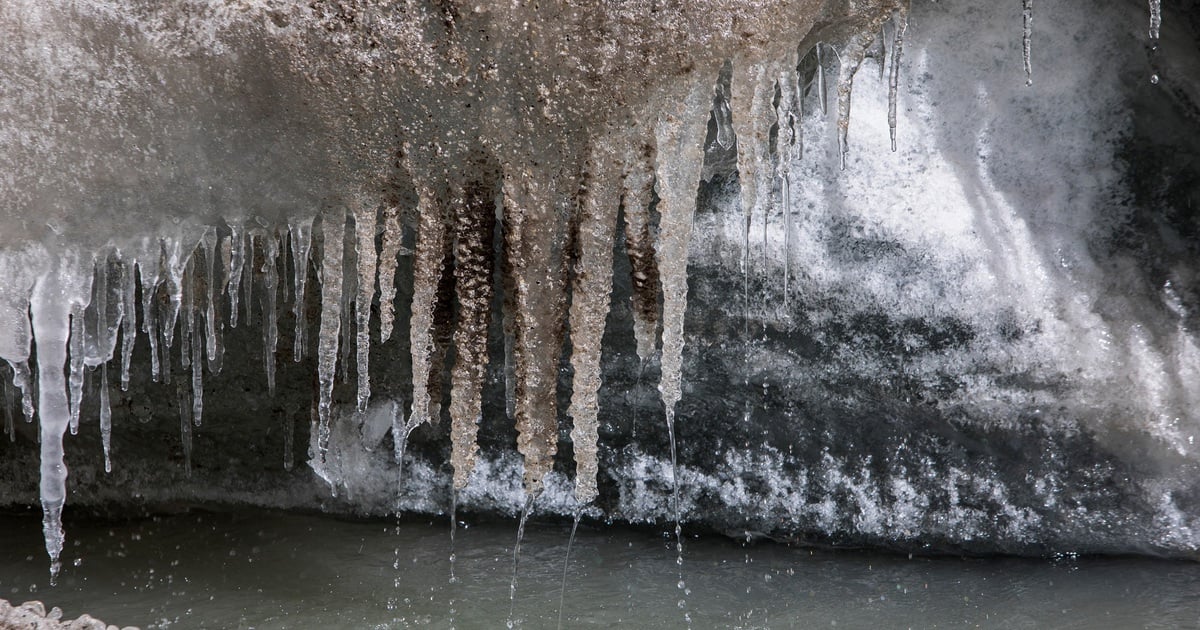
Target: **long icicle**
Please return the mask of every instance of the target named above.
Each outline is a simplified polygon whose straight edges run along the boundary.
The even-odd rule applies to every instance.
[[[208,228],[202,240],[204,263],[204,307],[203,318],[205,337],[205,355],[210,373],[215,374],[220,372],[224,350],[221,338],[223,331],[223,321],[219,318],[216,301],[221,294],[213,289],[217,279],[217,260],[219,253],[219,240],[216,228]]]
[[[419,221],[414,268],[413,291],[410,330],[410,348],[412,360],[412,377],[413,399],[411,411],[405,424],[405,436],[414,428],[430,420],[430,403],[429,384],[431,373],[431,359],[434,348],[434,313],[437,288],[441,277],[444,254],[445,223],[443,206],[429,183],[422,178],[414,175],[414,182],[417,192]],[[396,453],[397,459],[402,458],[402,453]]]
[[[377,205],[365,199],[359,199],[354,210],[358,282],[355,310],[357,329],[356,345],[357,359],[357,409],[361,412],[365,411],[370,398],[370,379],[369,368],[370,346],[370,322],[371,310],[375,295],[377,256],[375,244]]]
[[[573,277],[572,298],[569,312],[572,366],[574,370],[571,399],[568,412],[573,421],[571,433],[575,464],[575,498],[582,506],[590,503],[597,495],[598,390],[601,384],[601,345],[612,292],[613,254],[612,244],[618,208],[614,191],[618,186],[621,163],[614,146],[615,139],[607,137],[594,140],[586,167],[588,175],[578,223],[576,240],[578,256]]]
[[[682,545],[678,471],[675,438],[675,406],[681,398],[682,362],[688,281],[687,264],[697,193],[703,161],[703,145],[706,129],[706,113],[710,105],[710,96],[706,86],[696,86],[677,106],[677,111],[664,113],[654,131],[660,159],[656,165],[657,182],[656,187],[659,197],[660,223],[659,238],[656,244],[656,259],[663,287],[662,371],[659,389],[664,407],[671,446],[672,472],[672,502],[677,548],[677,563],[682,564]]]
[[[486,182],[470,182],[463,191],[463,207],[455,214],[455,231],[457,238],[454,251],[455,261],[454,270],[458,317],[453,340],[457,355],[452,371],[450,408],[452,449],[451,462],[454,470],[453,491],[464,489],[475,466],[478,425],[481,418],[481,389],[486,376],[488,359],[487,340],[491,317],[495,219],[494,188]]]
[[[391,338],[394,317],[395,279],[398,257],[402,251],[403,230],[400,221],[400,210],[397,205],[389,204],[383,209],[383,229],[381,247],[378,264],[378,283],[380,295],[380,331],[381,342],[385,342]]]
[[[784,312],[786,317],[789,305],[792,222],[791,189],[793,163],[798,159],[798,154],[801,149],[800,130],[801,122],[798,110],[800,106],[799,78],[796,70],[798,59],[790,56],[781,68],[778,80],[779,84],[779,102],[777,108],[777,118],[779,122],[777,165],[777,174],[781,188],[781,209],[784,221],[784,241],[782,291]]]
[[[246,259],[244,232],[242,225],[230,224],[231,234],[230,240],[231,248],[229,274],[226,284],[230,305],[230,328],[236,328],[238,324],[240,286]]]
[[[323,237],[321,287],[321,314],[318,343],[319,416],[318,433],[318,462],[324,463],[329,443],[333,385],[338,355],[338,343],[341,320],[341,292],[343,281],[343,257],[345,233],[345,214],[343,209],[328,211],[322,218],[321,228]]]
[[[262,233],[261,240],[263,244],[261,248],[263,259],[261,270],[263,281],[263,286],[261,298],[264,347],[263,353],[264,365],[267,378],[269,394],[273,396],[275,392],[276,356],[278,341],[277,300],[277,288],[278,280],[277,265],[279,254],[279,242],[276,231]]]
[[[658,305],[659,283],[658,271],[654,263],[654,253],[649,208],[652,201],[654,176],[653,166],[656,156],[653,144],[640,140],[629,146],[624,156],[624,168],[621,197],[624,220],[626,249],[631,268],[632,291],[631,296],[637,353],[643,366],[651,359],[655,350],[655,337],[658,320]]]
[[[132,258],[122,263],[122,300],[125,312],[122,324],[122,339],[120,384],[122,391],[128,391],[133,348],[136,340],[137,313],[136,296],[136,261]]]
[[[289,241],[293,262],[293,274],[294,294],[293,311],[295,322],[293,359],[296,363],[302,360],[307,346],[307,325],[306,288],[310,256],[313,218],[296,218],[289,223]]]
[[[160,365],[159,336],[157,329],[157,302],[156,298],[159,284],[161,252],[148,248],[146,255],[138,259],[137,265],[142,287],[142,330],[147,335],[150,346],[151,372],[153,382],[159,382],[163,366]]]
[[[843,51],[840,55],[840,60],[837,89],[838,97],[837,119],[838,143],[841,169],[845,170],[847,164],[848,144],[848,135],[850,122],[851,98],[854,77],[872,43],[874,36],[872,30],[867,30],[850,38]]]

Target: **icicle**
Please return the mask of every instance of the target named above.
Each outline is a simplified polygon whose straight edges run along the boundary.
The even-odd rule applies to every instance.
[[[91,275],[90,266],[79,264],[76,256],[69,253],[60,257],[57,268],[40,277],[34,286],[30,302],[34,340],[38,356],[40,449],[40,498],[43,510],[43,529],[47,551],[51,561],[51,580],[53,584],[60,567],[60,555],[65,541],[61,520],[66,495],[67,468],[64,459],[63,438],[72,417],[63,370],[67,362],[67,348],[72,326],[72,311],[83,311],[79,306],[89,300]]]
[[[258,260],[258,252],[256,248],[256,230],[252,228],[245,231],[246,248],[244,253],[245,259],[242,268],[242,275],[241,286],[243,293],[243,299],[245,311],[245,322],[247,326],[251,325],[253,308],[254,304],[253,299],[254,278]]]
[[[823,118],[828,113],[827,90],[823,54],[823,43],[819,42],[815,45],[816,65],[818,98]]]
[[[358,383],[357,392],[357,407],[360,412],[365,411],[370,398],[370,381],[369,366],[370,344],[370,323],[371,309],[375,294],[377,255],[375,245],[377,206],[361,198],[357,203],[354,212],[356,241],[357,293],[355,308],[357,328],[356,346],[357,358],[356,362]]]
[[[435,342],[433,333],[435,325],[434,317],[437,290],[442,273],[445,231],[444,208],[427,182],[415,178],[418,197],[418,213],[420,218],[414,267],[412,310],[410,328],[410,344],[412,359],[413,397],[412,408],[407,425],[414,427],[429,421],[430,398],[428,386],[431,376],[431,360]]]
[[[100,417],[100,426],[105,472],[111,474],[112,468],[110,449],[112,428],[111,423],[111,410],[108,377],[108,366],[106,362],[101,366]]]
[[[136,262],[133,258],[122,264],[122,299],[124,314],[122,325],[122,356],[120,382],[122,391],[128,391],[130,378],[130,369],[133,351],[136,339],[137,314],[136,297]]]
[[[624,156],[624,169],[622,187],[622,199],[627,254],[631,265],[632,301],[634,320],[634,331],[638,356],[643,367],[654,355],[658,310],[659,277],[654,262],[654,253],[651,232],[649,209],[653,194],[655,150],[652,144],[639,141]],[[635,137],[641,133],[634,131]]]
[[[411,430],[408,425],[405,418],[402,405],[397,401],[392,402],[392,412],[391,425],[393,437],[394,457],[394,462],[399,465],[403,465],[403,457],[407,442],[408,435]]]
[[[181,310],[182,316],[179,321],[180,335],[180,346],[181,366],[185,371],[191,367],[191,356],[195,303],[195,264],[194,257],[189,257],[180,283],[181,291]],[[197,356],[195,360],[200,361],[201,357]]]
[[[769,134],[775,120],[773,102],[779,71],[775,63],[760,63],[741,68],[736,63],[731,80],[731,100],[733,129],[737,138],[737,162],[743,222],[741,271],[743,276],[743,320],[749,324],[750,231],[753,217],[761,203],[770,193],[770,173],[763,167],[769,164]],[[764,237],[766,232],[764,213]]]
[[[183,279],[191,259],[190,255],[193,248],[189,246],[185,249],[182,236],[174,238],[166,238],[162,240],[163,254],[163,268],[165,275],[165,281],[169,299],[160,311],[162,317],[161,328],[164,344],[163,352],[165,359],[173,345],[174,329],[182,307],[183,293]],[[164,371],[167,363],[164,359]]]
[[[908,21],[908,8],[906,4],[898,9],[895,15],[895,28],[893,36],[892,54],[888,81],[889,89],[889,98],[888,121],[892,152],[896,151],[898,85],[901,66],[903,47]],[[1027,74],[1031,72],[1027,60],[1026,65]],[[1031,82],[1031,78],[1027,80]]]
[[[454,311],[455,289],[454,262],[454,239],[448,237],[443,240],[442,270],[438,283],[436,294],[433,319],[434,327],[432,331],[433,345],[430,355],[430,362],[428,392],[430,403],[430,423],[436,426],[442,419],[442,404],[444,400],[445,361],[454,332]],[[460,188],[456,186],[447,206],[451,208],[460,208],[464,205]]]
[[[261,250],[263,258],[262,266],[260,270],[263,278],[263,293],[261,297],[264,347],[263,356],[268,385],[268,392],[273,396],[275,391],[276,355],[278,340],[277,309],[277,289],[278,277],[276,264],[279,253],[279,241],[274,233],[264,233],[260,235],[262,243]]]
[[[71,326],[69,374],[70,402],[70,431],[72,435],[76,435],[78,431],[83,393],[85,346],[84,341],[85,331],[83,314],[87,303],[90,299],[90,294],[87,299],[73,304],[71,312]],[[91,275],[89,272],[87,286],[84,290],[90,293]]]
[[[566,315],[565,254],[569,235],[565,229],[571,209],[566,205],[578,191],[578,176],[555,158],[543,163],[530,162],[505,170],[503,179],[505,231],[505,242],[515,294],[513,314],[513,350],[516,381],[515,422],[518,433],[518,451],[523,455],[525,491],[531,497],[540,492],[542,478],[551,469],[558,442],[556,385],[565,332],[562,323]]]
[[[319,462],[324,463],[330,435],[330,419],[333,385],[338,353],[338,338],[341,322],[341,296],[343,280],[343,256],[345,232],[345,213],[341,210],[327,212],[321,223],[323,237],[321,287],[321,314],[318,345],[319,413],[318,438]]]
[[[588,177],[578,223],[576,241],[578,257],[573,277],[572,300],[569,312],[572,366],[574,370],[569,414],[573,420],[571,435],[575,462],[575,498],[582,505],[589,503],[596,497],[598,422],[598,391],[601,384],[601,344],[612,291],[613,242],[619,199],[614,192],[618,185],[621,163],[613,146],[614,139],[604,138],[593,141],[587,166]]]
[[[235,329],[238,324],[239,298],[239,290],[245,264],[245,243],[243,227],[238,225],[230,225],[231,231],[231,236],[230,240],[231,246],[229,274],[226,286],[230,302],[230,326]]]
[[[1158,69],[1158,52],[1162,17],[1161,16],[1161,0],[1149,0],[1150,19],[1149,32],[1150,43],[1149,48],[1150,62],[1152,73],[1150,78],[1151,84],[1158,84],[1160,79]]]
[[[452,385],[450,406],[453,478],[453,491],[465,488],[475,464],[478,426],[481,416],[481,389],[486,375],[488,359],[487,342],[491,311],[494,249],[493,240],[495,228],[494,189],[483,182],[472,182],[465,188],[462,208],[455,215],[454,275],[458,312],[458,320],[453,339],[457,354],[451,377]]]
[[[733,146],[736,138],[732,124],[732,112],[729,99],[722,86],[718,84],[715,94],[713,109],[713,117],[717,126],[716,140],[720,147],[727,150]]]
[[[848,133],[850,121],[851,95],[854,77],[858,70],[872,42],[874,35],[868,30],[851,38],[840,56],[840,63],[838,81],[838,117],[837,121],[839,154],[842,169],[846,169],[846,159],[848,152]]]
[[[4,403],[5,432],[11,442],[15,442],[14,401],[14,397],[12,385],[10,379],[4,375],[0,375],[0,381],[3,385],[4,393],[3,399]],[[8,368],[6,364],[2,367]],[[11,370],[4,370],[11,373]]]
[[[27,361],[11,362],[10,360],[8,363],[13,372],[13,384],[21,393],[22,412],[26,422],[33,422],[35,410],[34,393],[32,387],[32,382],[31,373]]]
[[[343,284],[341,298],[339,338],[339,356],[338,377],[341,382],[349,381],[350,354],[356,340],[355,330],[352,324],[351,319],[356,298],[358,277],[356,264],[357,256],[355,249],[356,241],[353,237],[348,237],[344,243],[345,248],[343,254]]]
[[[1026,76],[1026,85],[1032,85],[1031,45],[1032,31],[1033,7],[1033,0],[1022,0],[1023,32],[1022,44],[1023,58],[1023,63]]]
[[[191,340],[193,359],[191,366],[192,406],[192,422],[197,427],[201,426],[203,415],[203,373],[201,359],[202,345],[199,324],[201,317],[200,310],[184,315],[189,318],[195,318],[196,324]]]
[[[663,296],[662,369],[659,389],[664,406],[671,447],[672,469],[672,509],[675,522],[678,562],[682,564],[682,550],[674,426],[675,406],[681,397],[682,359],[684,325],[687,303],[687,265],[697,191],[703,162],[704,116],[708,102],[707,90],[697,85],[678,105],[676,111],[663,113],[655,129],[655,137],[661,159],[656,162],[657,192],[659,197],[660,227],[655,253],[662,284]]]
[[[381,249],[378,266],[378,282],[380,294],[380,318],[381,342],[386,342],[392,334],[394,311],[395,289],[395,279],[398,257],[403,249],[402,244],[403,232],[399,217],[399,206],[389,205],[383,209],[383,229]]]
[[[149,337],[152,380],[157,383],[160,378],[161,367],[159,360],[159,350],[157,326],[158,311],[156,307],[160,267],[161,252],[156,252],[151,256],[137,260],[138,271],[142,286],[142,318],[143,332]]]
[[[791,185],[793,162],[798,160],[801,149],[800,132],[801,122],[798,110],[801,102],[795,58],[789,58],[782,67],[779,78],[779,101],[777,109],[779,124],[777,165],[781,189],[781,203],[784,222],[783,305],[786,314],[788,305],[790,273],[792,224]]]
[[[295,323],[293,358],[296,363],[302,360],[307,344],[307,330],[306,287],[311,248],[312,218],[293,219],[289,226],[289,240],[293,262],[294,303],[293,308]]]
[[[216,262],[218,254],[218,236],[215,228],[208,228],[202,240],[203,252],[205,263],[203,281],[204,297],[205,301],[202,319],[205,333],[205,349],[209,371],[213,374],[220,373],[223,355],[223,347],[220,336],[223,331],[223,325],[218,317],[216,303],[219,293],[213,289],[217,280],[216,269]]]

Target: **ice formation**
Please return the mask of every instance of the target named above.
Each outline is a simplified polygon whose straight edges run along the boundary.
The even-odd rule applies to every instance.
[[[46,544],[56,571],[64,537],[60,518],[67,498],[62,436],[80,425],[86,369],[100,366],[99,414],[106,470],[113,470],[109,364],[120,350],[120,386],[128,390],[139,315],[154,378],[176,385],[185,466],[191,469],[191,431],[203,423],[205,384],[232,355],[260,352],[269,390],[275,391],[281,317],[293,317],[292,358],[316,357],[313,468],[335,487],[343,463],[326,459],[341,423],[355,422],[363,444],[373,448],[390,429],[398,465],[412,431],[448,415],[454,489],[465,492],[476,469],[493,318],[502,321],[507,418],[516,429],[526,506],[545,491],[558,452],[560,415],[571,419],[574,512],[597,498],[602,341],[612,304],[615,261],[625,264],[639,367],[656,364],[671,453],[671,510],[679,523],[681,470],[676,461],[676,411],[682,399],[690,253],[711,117],[717,151],[735,150],[741,280],[740,318],[770,321],[772,304],[751,304],[753,232],[761,229],[763,278],[773,273],[787,313],[799,275],[829,272],[818,264],[798,273],[817,227],[798,228],[794,214],[830,176],[803,160],[804,132],[826,108],[826,72],[836,72],[836,162],[849,169],[851,100],[857,74],[871,55],[886,78],[886,133],[897,152],[898,112],[910,6],[899,0],[854,3],[853,9],[813,0],[712,0],[668,7],[642,3],[550,3],[488,7],[411,2],[282,4],[247,0],[226,5],[86,2],[61,6],[24,0],[0,9],[0,52],[13,61],[0,78],[19,89],[1,95],[0,159],[6,202],[0,222],[0,353],[25,420],[38,419]],[[385,401],[372,398],[372,364],[409,361],[411,381]],[[261,351],[226,346],[226,319],[230,330],[258,320],[264,333]],[[371,356],[403,326],[408,312],[406,357]],[[111,224],[97,230],[71,214],[82,203],[112,214]],[[86,154],[76,174],[42,172],[73,148]],[[571,374],[569,407],[559,414],[559,374],[566,343]],[[352,379],[356,382],[353,413],[337,411],[335,384]],[[1025,72],[1030,77],[1031,1],[1025,0],[1022,46]],[[867,271],[857,281],[876,298],[896,289]],[[1124,340],[1154,373],[1153,341]],[[985,222],[996,240],[1017,229],[1000,216]],[[1157,44],[1161,19],[1157,2],[1151,2],[1151,40]],[[411,302],[398,303],[397,283],[410,281]],[[157,199],[163,181],[187,194]],[[129,107],[146,114],[135,122],[120,113]],[[727,88],[717,78],[727,61],[731,72]],[[86,94],[69,88],[83,81],[96,87]]]

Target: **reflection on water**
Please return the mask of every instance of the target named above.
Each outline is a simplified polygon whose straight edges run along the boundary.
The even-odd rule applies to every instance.
[[[120,522],[68,520],[69,541],[58,586],[49,587],[38,514],[0,516],[0,596],[16,603],[35,598],[63,608],[68,618],[86,612],[113,624],[138,624],[144,628],[312,628],[503,627],[508,609],[515,524],[461,525],[456,540],[455,582],[450,581],[450,538],[446,521],[350,522],[323,517],[254,511],[188,514]],[[690,593],[682,611],[673,539],[641,531],[581,525],[571,557],[563,611],[563,627],[684,627],[686,611],[696,628],[938,627],[1067,628],[1200,627],[1200,564],[1128,558],[1069,558],[1056,560],[921,558],[854,552],[825,552],[768,544],[745,545],[722,538],[694,539],[687,544],[683,571]],[[570,525],[530,522],[523,547],[514,617],[521,628],[556,628],[562,566]]]

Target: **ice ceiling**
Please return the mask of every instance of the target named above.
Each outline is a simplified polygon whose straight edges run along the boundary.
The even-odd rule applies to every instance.
[[[791,205],[800,183],[806,109],[830,106],[836,121],[837,163],[847,166],[854,77],[867,58],[881,73],[887,126],[894,150],[909,3],[761,0],[461,3],[452,0],[392,2],[27,2],[0,6],[0,117],[0,355],[8,364],[27,418],[39,418],[42,501],[49,553],[56,561],[64,539],[59,520],[67,496],[62,437],[79,426],[85,367],[101,369],[100,420],[108,465],[110,361],[125,388],[138,328],[149,343],[154,379],[189,380],[184,451],[204,412],[204,377],[219,372],[232,353],[223,336],[254,309],[264,323],[264,368],[273,391],[280,310],[288,299],[295,317],[293,357],[316,356],[314,468],[321,475],[334,426],[337,371],[352,360],[356,407],[365,414],[372,405],[370,345],[407,333],[412,375],[405,401],[390,404],[389,421],[397,463],[413,430],[445,414],[449,418],[454,487],[464,488],[473,472],[492,317],[503,319],[506,395],[529,496],[539,493],[558,449],[560,359],[568,338],[575,500],[584,505],[596,498],[598,419],[602,343],[614,279],[614,243],[623,233],[638,360],[659,365],[661,401],[673,442],[675,405],[681,400],[689,260],[698,188],[713,177],[712,152],[731,149],[738,183],[730,241],[740,243],[741,291],[749,305],[751,234],[765,242],[779,236],[761,215],[784,216],[782,280],[786,305],[795,247]],[[1002,242],[1019,227],[1002,223],[981,237],[992,250],[1006,249],[1006,291],[1060,296],[1047,283],[1021,283],[1046,274],[1020,241]],[[1023,69],[1038,81],[1031,1],[1011,34],[1024,50]],[[1194,339],[1184,330],[1173,342],[1173,373],[1196,383]],[[411,303],[407,327],[396,321],[397,260],[411,255]],[[912,225],[951,240],[955,220],[932,211]],[[1183,385],[1147,407],[1186,409],[1198,392]],[[1094,315],[1082,301],[1060,300],[1072,325]],[[856,280],[886,293],[897,278],[872,278],[869,272]],[[1161,19],[1156,1],[1147,15],[1156,46]],[[963,112],[920,112],[917,117],[954,119]]]

